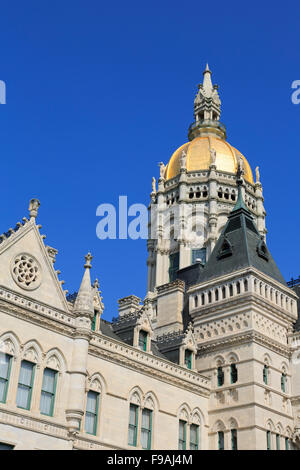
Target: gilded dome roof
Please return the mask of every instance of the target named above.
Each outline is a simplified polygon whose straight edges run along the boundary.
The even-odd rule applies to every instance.
[[[210,135],[193,138],[193,140],[184,144],[174,152],[166,168],[165,178],[170,179],[176,176],[180,173],[180,158],[184,150],[186,153],[186,167],[188,172],[195,171],[208,170],[211,163],[211,159],[210,150],[213,149],[216,151],[216,163],[217,170],[235,174],[237,171],[238,161],[240,156],[242,157],[244,164],[244,176],[247,181],[253,184],[253,175],[249,164],[245,157],[236,149],[223,139]]]

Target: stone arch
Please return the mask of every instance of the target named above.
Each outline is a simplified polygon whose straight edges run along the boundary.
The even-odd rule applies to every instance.
[[[63,354],[60,350],[56,348],[51,348],[47,353],[45,359],[45,367],[49,367],[49,368],[57,370],[62,373],[66,372],[67,369],[66,362],[65,358]]]
[[[129,392],[129,399],[130,403],[134,404],[138,406],[141,406],[143,401],[142,396],[143,398],[143,393],[140,387],[136,386]]]
[[[214,358],[214,365],[217,367],[225,365],[225,361],[223,356],[219,355]]]
[[[239,425],[237,419],[233,417],[231,417],[228,421],[228,425],[229,429],[238,429],[239,427]]]
[[[279,435],[283,435],[283,427],[281,423],[279,421],[276,426],[276,433],[281,434]]]
[[[187,403],[183,403],[179,408],[177,414],[179,418],[180,419],[185,421],[188,423],[190,423],[191,410],[188,404]]]
[[[285,430],[285,436],[289,438],[290,440],[291,438],[293,433],[292,432],[292,428],[291,430],[290,426],[287,426]]]
[[[273,421],[269,418],[266,423],[266,428],[270,431],[274,432],[275,431],[275,427]]]
[[[106,383],[103,377],[99,372],[95,372],[92,376],[89,376],[88,381],[88,383],[89,389],[97,392],[103,394],[106,390]]]
[[[191,415],[191,423],[193,424],[197,424],[201,427],[206,425],[205,419],[203,413],[199,407],[197,407],[193,409]]]
[[[226,430],[226,427],[223,421],[221,420],[217,420],[214,425],[213,427],[213,431],[216,432],[224,431],[223,432]]]
[[[263,357],[263,363],[268,366],[270,366],[272,364],[271,357],[270,358],[269,354],[265,353]]]
[[[18,357],[20,353],[20,342],[19,338],[12,332],[11,331],[4,333],[0,338],[0,352],[4,353],[9,354],[15,357]]]
[[[284,360],[281,364],[281,371],[286,374],[288,374],[289,370],[289,366],[288,365]]]
[[[239,362],[239,358],[237,354],[234,352],[230,352],[227,356],[227,362],[230,363],[230,364]]]
[[[146,393],[144,399],[144,407],[147,408],[148,408],[154,411],[155,410],[159,410],[160,408],[159,402],[157,397],[155,393],[151,391],[150,391]]]
[[[37,363],[41,363],[42,359],[42,355],[43,353],[41,345],[35,340],[31,340],[26,343],[23,347],[22,359],[28,360],[28,361]]]

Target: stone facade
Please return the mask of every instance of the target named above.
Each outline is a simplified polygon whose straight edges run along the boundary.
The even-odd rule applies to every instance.
[[[174,154],[166,167],[161,163],[159,182],[152,180],[148,250],[148,289],[144,301],[133,294],[119,300],[119,316],[110,323],[102,318],[104,307],[97,279],[91,283],[92,255],[86,256],[82,281],[78,292],[68,296],[54,266],[57,250],[44,244],[44,238],[36,221],[40,203],[35,199],[30,201],[28,217],[0,237],[0,448],[29,449],[213,449],[280,449],[300,447],[300,339],[296,290],[285,283],[266,245],[265,213],[258,167],[254,184],[250,166],[244,157],[226,142],[226,127],[219,122],[221,104],[216,86],[212,85],[208,66],[194,103],[195,121],[189,128],[190,142]],[[168,234],[160,216],[168,207],[172,231]],[[205,254],[202,259],[195,259],[193,249]],[[194,222],[200,223],[202,233],[198,235]],[[159,215],[154,222],[152,208]],[[174,233],[178,221],[179,231]]]

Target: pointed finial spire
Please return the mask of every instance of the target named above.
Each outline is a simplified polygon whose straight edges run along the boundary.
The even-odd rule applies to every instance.
[[[211,71],[207,62],[203,75],[203,83],[198,85],[198,92],[194,101],[194,112],[195,122],[190,126],[188,134],[189,140],[193,140],[194,138],[202,135],[213,134],[226,140],[226,129],[224,125],[219,122],[221,109],[221,103],[218,92],[218,86],[212,84],[211,75]]]
[[[241,157],[240,158],[238,165],[237,174],[236,173],[237,178],[236,180],[238,188],[238,196],[237,201],[234,207],[232,212],[241,209],[243,209],[249,212],[244,202],[242,193],[243,177],[242,179],[243,171],[243,161]]]
[[[89,252],[85,257],[86,262],[84,266],[85,270],[80,287],[74,305],[74,313],[77,313],[79,315],[88,316],[92,317],[94,313],[93,298],[93,290],[91,284],[90,272],[92,256]]]
[[[30,200],[29,205],[29,214],[31,219],[35,219],[36,218],[38,213],[38,209],[40,205],[40,201],[38,199],[34,198]]]

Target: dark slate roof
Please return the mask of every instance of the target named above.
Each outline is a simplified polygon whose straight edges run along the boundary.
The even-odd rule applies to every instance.
[[[237,203],[233,211],[229,214],[227,222],[217,242],[213,251],[200,275],[201,282],[236,271],[243,268],[252,267],[265,274],[286,286],[286,283],[276,264],[263,239],[260,235],[257,229],[250,212],[245,206],[240,195]]]
[[[205,266],[196,268],[190,266],[190,270],[182,270],[178,271],[178,277],[183,280],[187,280],[191,284],[200,283],[221,276],[232,273],[243,268],[252,267],[265,274],[286,286],[286,283],[264,241],[257,229],[251,214],[244,204],[239,186],[239,195],[237,203],[233,210],[228,216],[228,220]]]
[[[108,321],[101,318],[100,323],[100,330],[102,334],[111,338],[127,344],[119,335],[114,332],[113,327],[114,329],[114,324]],[[156,343],[154,340],[151,340],[151,350],[154,356],[167,360],[167,357],[160,352]]]

